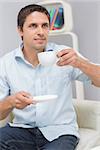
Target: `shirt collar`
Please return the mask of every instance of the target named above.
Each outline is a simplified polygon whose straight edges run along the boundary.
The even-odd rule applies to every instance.
[[[21,43],[16,51],[15,56],[15,58],[20,58],[25,59],[24,56],[23,51],[22,53],[23,43]]]

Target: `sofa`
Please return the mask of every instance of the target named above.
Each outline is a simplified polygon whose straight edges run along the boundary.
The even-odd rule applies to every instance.
[[[77,150],[90,150],[95,147],[98,146],[100,146],[100,102],[98,101],[87,100],[73,99],[73,103],[77,116],[78,126],[79,124],[80,139],[79,143],[76,149]],[[7,119],[0,121],[0,126],[4,126],[9,119],[8,117]]]
[[[90,150],[95,147],[100,145],[100,103],[99,101],[85,100],[78,100],[74,99],[73,102],[77,116],[78,126],[79,124],[80,139],[79,143],[76,149],[77,150]]]
[[[97,146],[91,149],[92,150],[100,150],[100,146]]]

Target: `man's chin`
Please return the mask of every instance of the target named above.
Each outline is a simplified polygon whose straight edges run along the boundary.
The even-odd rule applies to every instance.
[[[36,49],[38,52],[41,52],[45,49],[46,45],[40,45],[42,46],[37,46]]]

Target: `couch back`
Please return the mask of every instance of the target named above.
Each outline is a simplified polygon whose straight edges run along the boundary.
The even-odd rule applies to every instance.
[[[73,102],[74,106],[76,111],[78,124],[80,128],[86,128],[98,130],[100,131],[100,101],[84,100],[80,100],[74,99]]]

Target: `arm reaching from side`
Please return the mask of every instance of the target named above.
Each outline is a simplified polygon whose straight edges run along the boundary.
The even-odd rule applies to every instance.
[[[59,66],[70,65],[74,67],[78,68],[82,71],[87,75],[89,76],[92,81],[92,82],[95,86],[100,87],[100,64],[96,64],[91,62],[80,54],[80,53],[72,49],[65,49],[59,52],[58,53],[58,57],[60,57],[60,59],[57,63]]]
[[[0,120],[5,119],[14,108],[21,109],[23,109],[27,106],[31,104],[35,104],[35,103],[32,98],[30,94],[26,92],[22,91],[19,92],[13,95],[9,96],[2,101],[0,101]]]

